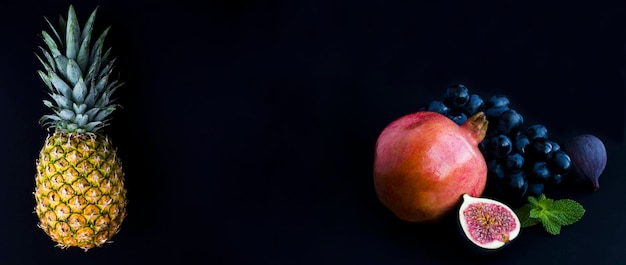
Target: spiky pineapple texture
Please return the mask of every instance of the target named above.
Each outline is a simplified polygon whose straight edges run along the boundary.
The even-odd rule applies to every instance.
[[[126,213],[126,191],[124,187],[124,174],[122,170],[121,162],[108,138],[102,135],[74,134],[57,132],[47,138],[36,163],[37,169],[35,193],[36,204],[35,211],[39,219],[39,226],[60,248],[77,247],[87,250],[102,245],[110,240],[119,230]]]
[[[43,116],[39,122],[55,131],[47,138],[36,162],[35,195],[36,202],[35,211],[39,219],[39,227],[44,230],[60,248],[79,247],[85,250],[107,243],[117,233],[126,214],[126,191],[124,187],[124,175],[121,163],[116,151],[109,139],[101,130],[109,121],[109,116],[117,106],[111,99],[111,94],[122,84],[115,80],[110,80],[114,65],[115,59],[109,59],[111,48],[104,51],[103,44],[109,28],[103,31],[92,46],[90,42],[97,8],[92,13],[81,30],[74,8],[70,5],[67,20],[60,17],[58,30],[46,19],[52,34],[43,31],[41,36],[47,47],[40,47],[42,56],[36,55],[45,69],[38,71],[39,76],[48,87],[51,100],[44,100],[44,104],[54,112]]]
[[[40,122],[49,127],[64,132],[95,133],[105,126],[109,120],[109,116],[116,108],[117,104],[114,104],[111,95],[122,84],[117,80],[110,80],[116,59],[110,59],[111,47],[104,51],[104,41],[111,27],[106,28],[100,35],[93,45],[91,45],[92,34],[97,8],[92,13],[81,30],[74,8],[70,5],[67,20],[60,16],[58,29],[53,26],[47,18],[46,21],[51,29],[52,35],[43,30],[41,36],[48,49],[40,46],[42,56],[36,55],[45,69],[37,71],[40,77],[50,90],[49,94],[52,100],[43,100],[44,104],[52,110],[53,114],[45,115],[41,118]]]

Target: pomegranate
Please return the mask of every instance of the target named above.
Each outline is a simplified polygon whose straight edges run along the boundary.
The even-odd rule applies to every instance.
[[[487,177],[487,166],[483,156],[478,148],[478,144],[484,139],[488,122],[484,114],[480,112],[472,116],[460,126],[441,114],[427,111],[421,111],[398,118],[383,129],[377,140],[375,148],[374,171],[374,184],[376,193],[380,201],[399,218],[406,221],[428,223],[437,221],[457,208],[463,194],[477,197],[481,196],[485,188]]]

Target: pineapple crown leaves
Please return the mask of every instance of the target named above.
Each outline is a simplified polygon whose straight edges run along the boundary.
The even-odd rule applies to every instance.
[[[110,58],[111,48],[104,50],[104,41],[110,29],[109,25],[91,45],[92,33],[98,7],[93,11],[81,30],[74,8],[70,4],[67,19],[60,17],[58,30],[46,17],[45,19],[51,29],[50,33],[42,30],[41,37],[48,48],[40,47],[41,55],[35,54],[44,69],[37,71],[42,80],[50,90],[48,94],[52,100],[43,100],[44,104],[52,110],[53,114],[43,115],[39,122],[45,126],[65,132],[90,133],[95,133],[109,123],[109,116],[118,106],[110,96],[123,84],[116,80],[111,80],[111,75],[117,58]]]

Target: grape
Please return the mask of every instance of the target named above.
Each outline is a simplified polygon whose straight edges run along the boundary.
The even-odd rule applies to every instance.
[[[503,188],[508,194],[517,197],[524,196],[528,187],[528,183],[526,179],[524,171],[520,170],[516,170],[509,173],[505,175],[504,182],[505,186]]]
[[[533,164],[531,170],[530,168],[530,173],[529,177],[533,180],[535,181],[544,183],[547,182],[551,174],[545,161],[538,161]]]
[[[489,154],[488,153],[487,151],[488,139],[485,139],[479,143],[478,146],[479,149],[483,155]],[[487,159],[487,156],[484,157]]]
[[[509,99],[505,96],[501,95],[497,95],[492,97],[487,101],[486,106],[486,108],[493,108],[508,107],[508,106],[510,103]]]
[[[497,158],[502,158],[509,154],[511,152],[512,148],[512,143],[510,139],[510,138],[505,135],[499,135],[489,139],[489,140],[487,148],[490,155]]]
[[[509,171],[522,169],[522,168],[524,164],[524,159],[522,155],[518,153],[512,153],[507,156],[506,157],[504,163],[504,168]]]
[[[556,152],[561,150],[560,146],[557,142],[551,141],[552,148],[551,149],[551,154],[557,153]]]
[[[572,165],[571,159],[570,158],[564,151],[558,150],[548,159],[548,164],[550,169],[556,173],[559,174],[564,174],[568,173]]]
[[[562,175],[557,173],[551,175],[548,181],[548,185],[549,184],[553,186],[560,184],[562,180]]]
[[[515,134],[519,131],[523,123],[523,117],[516,111],[512,109],[508,109],[503,112],[495,125],[495,130],[499,133],[508,135]]]
[[[463,124],[467,119],[467,118],[466,114],[460,111],[454,110],[455,111],[450,111],[446,116],[453,121],[459,125]]]
[[[536,124],[529,126],[526,131],[526,134],[529,139],[532,140],[539,138],[543,138],[548,139],[548,135],[547,128],[543,125],[539,124]]]
[[[463,124],[470,116],[482,111],[485,115],[489,123],[484,140],[479,143],[478,147],[485,159],[487,166],[487,184],[486,191],[496,192],[489,195],[513,203],[526,201],[524,197],[529,195],[536,196],[560,184],[563,177],[571,171],[572,163],[570,157],[561,149],[559,144],[548,138],[548,131],[546,126],[542,124],[534,124],[524,128],[524,117],[512,107],[508,97],[504,95],[494,95],[485,100],[479,94],[471,94],[468,88],[460,83],[447,88],[440,99],[431,101],[418,109],[441,113],[459,125]]]
[[[491,108],[485,109],[484,113],[488,120],[494,120],[494,121],[500,118],[505,111],[509,109],[508,107],[497,107],[495,108]]]
[[[441,101],[433,101],[427,106],[426,110],[439,113],[445,115],[447,115],[449,112],[449,108]]]
[[[528,138],[525,134],[517,134],[514,139],[513,142],[515,151],[518,153],[523,155],[525,152],[525,148],[530,144],[530,140]]]
[[[444,103],[449,106],[453,108],[458,108],[464,106],[468,102],[470,97],[468,88],[461,84],[459,84],[454,86],[448,87],[444,95]]]
[[[501,181],[504,177],[505,173],[503,169],[501,164],[496,160],[492,160],[487,163],[488,167],[488,177],[492,179],[497,181]]]
[[[547,159],[552,149],[551,141],[544,138],[536,138],[527,146],[525,154],[527,159],[535,161],[543,161]]]
[[[527,194],[525,195],[533,196],[537,197],[538,196],[543,193],[543,192],[545,188],[545,183],[541,182],[539,182],[529,181],[528,183]]]
[[[471,116],[478,112],[483,110],[484,108],[484,102],[482,98],[478,95],[476,94],[471,94],[468,101],[463,108],[464,112],[465,111],[468,116]]]

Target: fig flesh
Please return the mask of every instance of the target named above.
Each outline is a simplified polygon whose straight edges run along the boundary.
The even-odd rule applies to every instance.
[[[519,235],[521,229],[521,225],[519,219],[513,210],[505,204],[495,200],[486,198],[473,197],[468,194],[463,194],[462,198],[463,200],[458,212],[458,219],[461,236],[466,238],[471,251],[483,254],[494,252],[507,245]]]
[[[592,186],[594,191],[599,190],[599,178],[606,166],[607,160],[607,151],[602,141],[596,136],[588,134],[584,134],[570,138],[561,145],[561,149],[565,151],[570,157],[572,164],[571,174],[568,174],[568,179],[578,183],[583,183]]]

